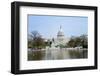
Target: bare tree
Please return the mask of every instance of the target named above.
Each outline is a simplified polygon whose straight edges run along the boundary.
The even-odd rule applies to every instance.
[[[41,36],[37,31],[32,31],[30,36],[32,40],[31,39],[31,44],[32,48],[36,49],[40,49],[45,47],[45,42],[43,38]]]

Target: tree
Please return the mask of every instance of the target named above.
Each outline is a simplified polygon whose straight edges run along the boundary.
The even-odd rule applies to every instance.
[[[67,46],[70,47],[75,47],[75,38],[73,37],[72,36],[70,40],[67,44]]]
[[[82,35],[80,36],[81,40],[81,46],[84,48],[88,48],[88,40],[87,35]]]
[[[28,48],[32,48],[32,41],[28,40]]]
[[[82,46],[83,48],[87,48],[88,46],[88,44],[87,35],[83,35],[76,37],[72,37],[68,43],[67,44],[68,47],[73,47]]]
[[[37,31],[32,31],[30,36],[32,40],[31,39],[31,44],[32,48],[36,49],[40,49],[45,47],[45,42],[43,38],[41,36]]]
[[[45,45],[51,47],[52,41],[48,40],[45,42]]]

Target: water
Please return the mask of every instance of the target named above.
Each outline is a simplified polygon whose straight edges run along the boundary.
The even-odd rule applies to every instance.
[[[63,48],[61,49],[48,49],[36,50],[32,50],[28,51],[28,60],[56,60],[69,59],[74,59],[87,58],[88,56],[87,57],[88,53],[87,55],[88,51],[87,53],[88,50],[84,49],[86,50],[82,49],[67,49]]]

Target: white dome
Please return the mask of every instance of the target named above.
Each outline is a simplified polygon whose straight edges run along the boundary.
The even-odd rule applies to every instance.
[[[64,36],[64,33],[62,31],[58,31],[57,36]]]
[[[57,34],[57,38],[64,38],[64,34],[62,30],[62,27],[60,25],[60,29]]]

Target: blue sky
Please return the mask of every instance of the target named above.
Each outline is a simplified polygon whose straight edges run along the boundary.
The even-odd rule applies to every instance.
[[[38,31],[42,36],[43,37],[49,38],[54,37],[58,36],[57,35],[58,30],[59,31],[61,25],[62,27],[62,29],[66,37],[77,36],[79,36],[83,34],[87,34],[88,32],[88,17],[73,16],[53,16],[39,15],[28,15],[28,33],[31,33],[33,31]]]

